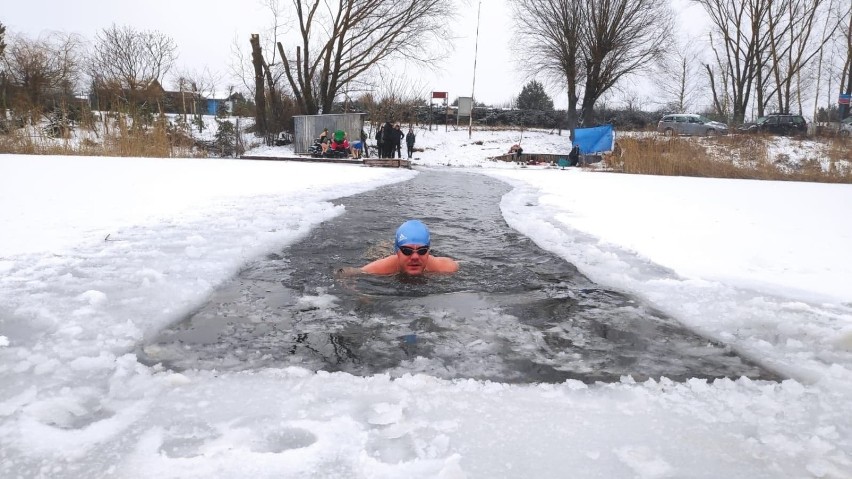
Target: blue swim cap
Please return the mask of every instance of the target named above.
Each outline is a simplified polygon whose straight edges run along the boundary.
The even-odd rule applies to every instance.
[[[398,250],[399,246],[411,244],[427,246],[430,245],[430,234],[428,229],[425,224],[418,220],[408,220],[399,227],[395,234],[395,244],[394,251]]]

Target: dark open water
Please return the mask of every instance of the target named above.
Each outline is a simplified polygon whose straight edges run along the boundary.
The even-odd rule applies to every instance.
[[[678,323],[632,297],[593,284],[571,264],[538,247],[506,225],[499,210],[500,197],[510,189],[498,180],[472,173],[426,171],[409,181],[340,200],[347,212],[315,229],[305,240],[259,259],[222,287],[193,314],[159,334],[139,350],[140,359],[151,364],[160,362],[173,369],[202,368],[237,370],[296,365],[314,370],[345,371],[359,376],[387,372],[393,376],[421,372],[444,378],[471,378],[510,382],[614,381],[629,373],[636,381],[664,376],[674,379],[748,376],[752,378],[777,379],[774,374],[733,354],[728,348],[688,331]],[[390,252],[393,232],[403,220],[417,217],[430,226],[435,254],[454,257],[462,263],[460,273],[426,278],[380,277],[335,278],[334,271],[345,266],[358,266]]]

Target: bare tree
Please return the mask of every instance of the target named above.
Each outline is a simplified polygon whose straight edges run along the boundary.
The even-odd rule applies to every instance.
[[[118,27],[114,23],[111,27],[101,30],[96,36],[90,62],[91,75],[95,82],[101,86],[112,87],[116,93],[125,91],[133,95],[146,89],[154,82],[162,83],[165,76],[172,67],[176,59],[176,45],[170,37],[157,31],[141,31],[129,26]]]
[[[582,107],[584,117],[594,121],[595,104],[598,98],[619,82],[623,77],[647,69],[663,54],[671,36],[673,19],[671,10],[666,3],[653,0],[587,0],[588,28],[584,30],[585,61],[586,77]]]
[[[297,29],[297,46],[285,49],[283,42],[277,44],[285,76],[298,105],[306,114],[315,114],[321,111],[329,112],[336,97],[344,88],[370,72],[388,66],[391,61],[405,57],[406,61],[422,65],[431,65],[448,50],[450,19],[455,16],[454,0],[291,0]]]
[[[770,107],[788,114],[795,99],[801,112],[803,76],[806,80],[813,69],[822,66],[812,64],[836,31],[839,21],[825,22],[822,33],[817,33],[819,23],[827,18],[831,9],[830,0],[692,0],[706,10],[712,20],[711,46],[721,68],[717,70],[708,69],[708,74],[717,75],[724,70],[727,75],[710,78],[712,84],[721,83],[722,90],[731,97],[732,121],[742,123],[753,98],[759,117]]]
[[[252,62],[254,67],[254,71],[256,114],[256,124],[257,132],[262,135],[266,135],[270,132],[267,120],[266,104],[264,84],[264,69],[268,70],[268,66],[265,61],[261,50],[259,35],[253,33],[250,38],[250,42],[252,47]]]
[[[729,72],[727,65],[719,54],[719,50],[714,47],[713,38],[711,34],[710,39],[711,49],[713,53],[714,59],[713,63],[708,63],[704,64],[711,93],[713,109],[716,115],[729,118],[732,116],[730,90],[728,87],[731,83]],[[717,77],[719,81],[717,85]]]
[[[418,82],[406,81],[395,75],[380,73],[380,86],[374,93],[362,96],[358,101],[365,106],[370,118],[379,121],[387,121],[405,123],[412,123],[416,116],[417,107],[425,105],[424,99],[427,91],[425,87]]]
[[[690,111],[697,100],[703,85],[700,79],[702,75],[700,70],[703,65],[695,59],[699,57],[699,53],[695,43],[688,41],[675,43],[660,66],[660,70],[656,77],[665,102],[666,109],[673,112],[684,113]]]
[[[74,91],[79,77],[79,58],[82,46],[80,38],[73,34],[51,33],[35,39],[30,39],[24,36],[14,36],[4,55],[0,57],[7,80],[15,93],[13,101],[14,107],[22,112],[40,113],[49,106],[46,101],[52,97],[56,98],[54,106],[64,107],[66,98]]]
[[[652,0],[513,0],[519,47],[529,59],[531,73],[540,73],[552,79],[559,75],[568,88],[568,125],[571,130],[580,122],[593,122],[595,118],[595,105],[598,99],[625,77],[649,68],[661,56],[672,29],[672,13],[666,3]],[[582,91],[582,99],[579,119],[577,113],[577,105]]]
[[[517,41],[515,43],[517,53],[523,55],[528,66],[526,70],[531,78],[540,74],[553,83],[566,86],[568,99],[567,124],[572,139],[578,122],[577,107],[586,72],[581,62],[584,55],[583,30],[587,23],[585,5],[582,1],[566,0],[514,0],[513,5]]]
[[[255,89],[253,73],[252,63],[248,56],[250,56],[250,51],[248,54],[243,49],[245,43],[236,37],[232,40],[231,47],[231,61],[229,65],[230,78],[240,85],[239,91],[247,92],[249,97],[253,97]]]
[[[0,21],[0,56],[2,56],[6,46],[5,41],[5,34],[6,30],[4,25]]]
[[[845,60],[840,79],[841,86],[840,90],[847,94],[852,94],[852,5],[847,5],[846,10],[840,12],[840,17],[843,24],[848,26],[845,32]],[[845,118],[850,110],[850,105],[842,105],[841,118]]]
[[[192,114],[194,122],[200,133],[203,129],[204,125],[202,120],[202,116],[206,111],[206,105],[200,104],[202,99],[215,95],[217,85],[220,83],[220,78],[205,67],[202,71],[190,70],[182,70],[176,76],[174,83],[181,95],[181,102],[179,111],[183,113],[185,123],[187,114]]]
[[[774,13],[767,16],[769,21],[767,35],[769,39],[769,54],[771,61],[768,66],[774,84],[769,92],[774,98],[779,112],[790,113],[793,95],[798,92],[796,79],[808,64],[822,49],[834,33],[838,26],[838,22],[832,22],[819,37],[814,38],[818,20],[829,17],[828,12],[829,2],[822,0],[785,0],[772,3],[771,8]],[[758,105],[760,115],[765,105]],[[799,101],[799,110],[801,110],[801,101]]]
[[[704,8],[710,17],[712,25],[711,38],[711,49],[725,75],[710,78],[711,83],[720,87],[731,99],[731,114],[735,123],[743,123],[755,82],[757,82],[759,95],[763,94],[765,81],[759,74],[765,61],[768,42],[764,31],[770,11],[771,0],[692,0]],[[708,67],[708,74],[720,73]]]
[[[0,120],[6,119],[6,111],[8,107],[7,102],[7,97],[8,79],[3,67],[3,63],[0,63],[0,108],[3,108],[0,112]],[[5,36],[6,30],[4,25],[0,22],[0,58],[2,58],[6,46],[5,41]]]

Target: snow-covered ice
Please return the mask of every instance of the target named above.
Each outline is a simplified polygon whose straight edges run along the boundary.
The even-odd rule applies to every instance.
[[[267,161],[62,157],[0,155],[0,477],[185,477],[544,478],[567,477],[648,478],[847,478],[852,477],[852,236],[852,186],[626,175],[575,169],[524,167],[487,160],[520,140],[522,132],[438,131],[419,131],[417,168],[462,168],[498,177],[515,187],[500,203],[509,225],[570,262],[596,282],[640,296],[684,324],[789,378],[779,383],[736,378],[674,382],[664,378],[636,384],[629,376],[617,383],[512,385],[472,380],[446,381],[423,375],[361,377],[293,368],[234,372],[192,370],[179,373],[141,364],[131,352],[143,339],[182,317],[246,262],[299,240],[315,225],[344,212],[331,200],[413,177],[417,171]],[[524,131],[524,151],[562,152],[567,138],[540,131]],[[330,299],[304,298],[334,307]]]

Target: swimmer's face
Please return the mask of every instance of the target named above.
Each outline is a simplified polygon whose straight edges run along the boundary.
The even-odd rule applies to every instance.
[[[430,256],[429,247],[421,245],[409,244],[398,247],[396,254],[400,266],[400,270],[410,275],[421,275],[425,270],[426,264]]]

